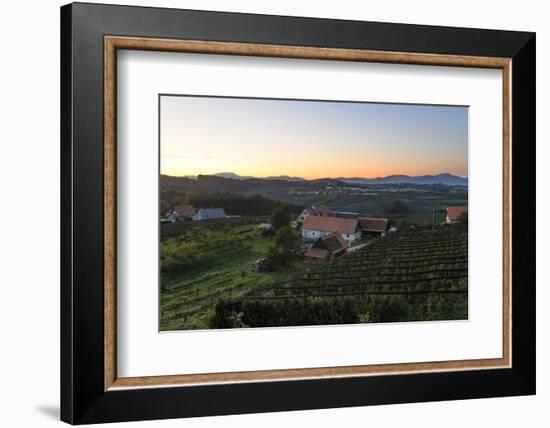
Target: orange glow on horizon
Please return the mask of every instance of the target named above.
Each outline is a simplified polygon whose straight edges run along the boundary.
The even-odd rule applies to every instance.
[[[463,177],[468,176],[468,108],[459,107],[317,102],[187,97],[168,96],[161,99],[160,153],[162,174],[180,176],[230,172],[242,176],[264,177],[285,175],[307,179],[347,177],[373,178],[394,175],[431,175],[447,173]]]
[[[394,175],[420,176],[425,175],[435,175],[446,173],[461,177],[468,177],[467,171],[456,171],[449,169],[429,170],[409,166],[401,168],[389,168],[385,169],[373,167],[346,169],[316,170],[312,168],[296,170],[279,168],[275,169],[239,169],[235,168],[209,169],[196,170],[192,171],[166,167],[161,169],[161,174],[176,177],[186,176],[213,175],[219,173],[233,173],[244,177],[249,176],[259,178],[263,178],[273,176],[283,176],[298,177],[310,180],[325,178],[371,178],[384,177]]]
[[[224,172],[230,172],[242,176],[264,177],[285,175],[307,179],[351,177],[368,178],[383,177],[391,175],[406,175],[415,176],[448,173],[463,177],[468,175],[467,169],[458,169],[455,160],[450,156],[442,156],[437,165],[433,165],[433,159],[426,158],[417,152],[406,150],[396,153],[387,150],[370,153],[366,150],[355,153],[341,153],[337,150],[328,150],[320,148],[313,151],[308,148],[300,149],[298,145],[290,157],[286,152],[277,153],[271,151],[270,156],[265,156],[260,152],[252,152],[243,148],[243,156],[235,152],[228,153],[227,156],[206,156],[173,157],[167,156],[161,158],[161,173],[166,175],[181,176],[211,175]]]

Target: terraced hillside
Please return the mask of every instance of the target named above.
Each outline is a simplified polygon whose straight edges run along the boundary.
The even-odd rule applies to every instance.
[[[383,322],[467,319],[467,307],[468,279],[468,238],[466,226],[449,226],[430,231],[411,230],[373,242],[362,249],[347,255],[319,270],[295,275],[290,279],[255,287],[241,296],[218,301],[212,323],[215,328],[305,325],[371,322]]]

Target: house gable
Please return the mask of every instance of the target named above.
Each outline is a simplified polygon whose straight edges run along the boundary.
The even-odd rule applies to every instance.
[[[456,222],[456,221],[460,221],[461,216],[466,210],[467,212],[467,207],[460,207],[455,206],[451,207],[447,207],[447,221]]]
[[[343,239],[340,233],[336,232],[322,237],[318,239],[315,243],[312,248],[323,249],[330,251],[332,254],[339,253],[344,251],[348,248],[348,244],[345,239]]]
[[[343,235],[350,235],[355,234],[358,230],[358,219],[350,219],[334,217],[308,216],[304,219],[303,229],[332,233],[333,232],[338,232]]]

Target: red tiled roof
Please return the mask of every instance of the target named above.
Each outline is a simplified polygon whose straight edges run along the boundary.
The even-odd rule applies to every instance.
[[[311,216],[307,216],[304,221],[303,228],[304,229],[316,230],[330,232],[339,232],[343,234],[353,234],[357,230],[358,224],[358,219],[350,219],[334,217]]]
[[[324,237],[319,238],[318,242],[322,241],[325,247],[332,253],[338,252],[344,250],[348,248],[348,243],[343,238],[340,233],[336,232],[328,235],[322,236]],[[318,244],[316,243],[314,247]]]
[[[451,221],[456,221],[460,219],[460,215],[464,212],[467,211],[467,207],[458,207],[454,206],[456,207],[448,207],[447,210],[447,218]]]
[[[304,256],[310,258],[322,259],[326,259],[330,257],[330,253],[328,250],[318,249],[312,248],[306,252]]]
[[[362,231],[367,232],[386,232],[388,225],[388,218],[366,217],[359,217],[358,220]]]
[[[174,213],[179,216],[191,216],[195,215],[195,210],[193,206],[191,205],[179,205],[181,206],[176,206],[174,209]]]

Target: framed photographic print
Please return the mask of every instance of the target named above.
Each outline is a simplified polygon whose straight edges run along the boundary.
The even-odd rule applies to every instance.
[[[88,4],[76,4],[61,7],[62,292],[61,296],[62,420],[74,424],[535,394],[535,35],[531,33]]]

